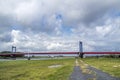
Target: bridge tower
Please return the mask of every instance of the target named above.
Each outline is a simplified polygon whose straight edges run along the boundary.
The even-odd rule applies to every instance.
[[[14,46],[12,46],[12,53],[16,53],[16,47]]]
[[[79,57],[83,58],[84,53],[83,52],[83,45],[81,41],[79,41]]]

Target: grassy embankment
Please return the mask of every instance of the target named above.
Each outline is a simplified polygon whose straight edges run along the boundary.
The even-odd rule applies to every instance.
[[[75,60],[76,59],[56,59],[52,60],[36,60],[24,61],[26,60],[22,61],[6,61],[0,62],[0,80],[68,80],[69,76],[71,73],[73,69],[74,64],[73,64]],[[47,67],[52,65],[63,65],[60,67],[53,68],[49,68]]]
[[[97,58],[99,59],[95,58],[86,58],[82,60],[84,61],[84,62],[90,65],[95,67],[96,68],[108,73],[112,75],[112,76],[119,77],[120,77],[120,58]]]

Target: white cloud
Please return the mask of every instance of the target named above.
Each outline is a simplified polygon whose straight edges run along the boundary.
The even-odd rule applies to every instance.
[[[33,19],[38,17],[38,12],[40,15],[39,10],[41,10],[41,7],[40,9],[41,5],[40,7],[41,4],[37,5],[39,4],[35,1],[37,0],[32,1],[34,0],[30,0],[29,2],[25,2],[25,1],[20,3],[17,5],[15,10],[14,11],[15,17],[16,15],[17,20],[25,24],[27,23],[27,24],[31,22],[32,22]],[[42,12],[43,11],[41,11],[41,12]]]
[[[109,34],[112,28],[112,26],[104,26],[100,27],[102,26],[97,26],[96,29],[99,34],[99,35],[106,36],[104,35]]]
[[[62,45],[58,43],[50,43],[47,47],[48,50],[53,49],[54,51],[54,49],[62,47]]]
[[[98,1],[94,0],[88,1],[90,0],[55,0],[10,0],[1,0],[0,3],[0,34],[0,43],[2,43],[5,47],[4,48],[0,47],[0,50],[8,49],[11,45],[15,45],[17,46],[19,50],[24,51],[25,49],[29,49],[32,51],[78,51],[78,41],[80,40],[84,42],[84,50],[87,51],[95,51],[100,50],[99,46],[100,47],[107,48],[107,50],[111,50],[112,49],[107,46],[111,46],[113,45],[118,47],[120,45],[116,44],[119,43],[120,39],[119,37],[120,33],[120,5],[120,1],[116,0],[110,0],[112,1],[106,0],[107,1],[102,0]],[[58,20],[58,16],[60,17]],[[9,37],[6,36],[11,36]]]

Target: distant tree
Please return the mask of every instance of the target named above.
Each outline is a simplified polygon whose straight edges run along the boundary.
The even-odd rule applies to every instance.
[[[114,54],[109,54],[111,55],[107,55],[104,57],[111,58],[119,58],[120,56],[120,55]]]
[[[11,51],[3,51],[0,53],[11,53]]]

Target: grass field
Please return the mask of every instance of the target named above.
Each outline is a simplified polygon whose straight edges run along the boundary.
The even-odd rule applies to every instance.
[[[108,73],[112,75],[112,76],[119,77],[120,77],[120,58],[97,58],[99,59],[95,58],[86,58],[81,60],[85,61],[84,62],[92,66],[96,67],[96,68]]]
[[[14,61],[1,61],[0,64],[0,80],[68,80],[69,76],[71,73],[73,69],[75,59],[54,59],[52,60],[34,60],[26,61],[28,60]],[[47,67],[52,65],[61,65],[60,67],[52,68]]]

